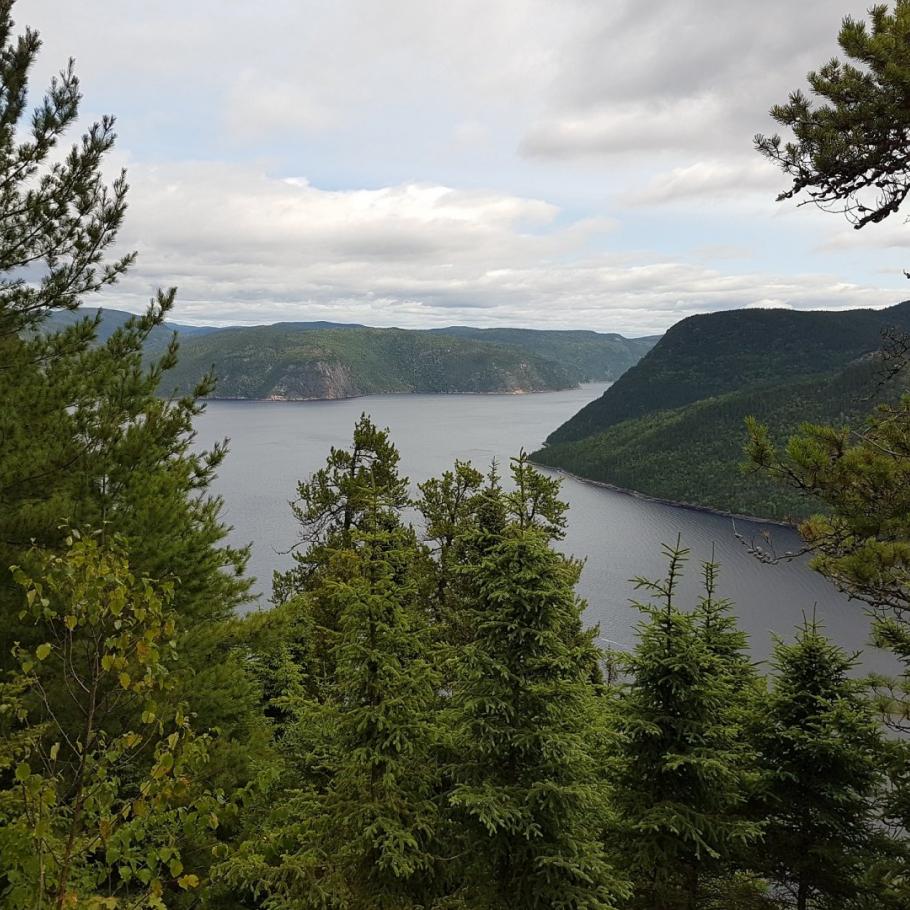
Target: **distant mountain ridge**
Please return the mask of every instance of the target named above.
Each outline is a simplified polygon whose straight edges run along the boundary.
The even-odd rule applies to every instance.
[[[169,324],[154,331],[147,346],[150,355],[162,350],[176,331],[181,343],[178,366],[164,376],[164,391],[188,391],[212,368],[219,379],[214,398],[310,400],[343,398],[386,393],[481,393],[546,391],[576,387],[580,382],[616,379],[654,346],[655,337],[628,339],[614,333],[504,328],[484,329],[460,326],[427,330],[373,328],[357,324],[317,321],[279,323],[261,326],[203,327]],[[103,310],[98,340],[108,337],[131,316],[118,310]],[[59,329],[97,311],[77,312],[52,315],[45,328]]]
[[[557,331],[538,339],[535,333],[485,336],[486,330],[411,330],[349,326],[321,329],[285,324],[218,331],[183,343],[179,365],[167,378],[183,391],[212,367],[219,381],[214,397],[225,398],[306,400],[343,398],[386,393],[464,393],[529,392],[572,388],[585,381],[615,379],[649,348],[650,342],[592,334],[573,356],[572,345]]]
[[[123,326],[134,314],[120,310],[104,308],[80,308],[76,310],[55,311],[43,323],[43,330],[59,331],[83,319],[94,316],[100,312],[102,316],[97,333],[97,341],[104,342],[119,328]],[[217,331],[215,327],[188,325],[168,322],[153,330],[146,344],[146,348],[150,353],[164,350],[175,332],[185,338]]]
[[[767,423],[781,443],[804,422],[856,424],[869,412],[879,370],[872,354],[881,347],[881,332],[888,327],[910,332],[910,301],[882,310],[793,312],[784,310],[740,310],[690,317],[673,326],[655,347],[601,396],[552,433],[544,448],[532,456],[536,462],[667,500],[787,520],[805,514],[806,502],[741,470],[745,417],[755,416]],[[897,389],[879,389],[878,394],[895,396]]]

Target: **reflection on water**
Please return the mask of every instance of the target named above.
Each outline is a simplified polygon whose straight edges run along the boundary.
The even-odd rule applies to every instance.
[[[531,395],[376,396],[336,402],[211,402],[197,423],[199,445],[206,446],[228,435],[231,452],[221,469],[214,490],[225,498],[225,518],[234,527],[231,543],[254,542],[250,570],[256,577],[261,606],[267,606],[272,570],[290,565],[286,552],[296,539],[296,527],[288,507],[297,482],[322,465],[330,447],[348,445],[355,420],[366,411],[378,425],[389,427],[402,456],[402,470],[415,484],[450,467],[455,459],[470,460],[483,469],[495,458],[504,463],[522,447],[533,451],[551,431],[606,388],[606,384],[591,384],[575,390]],[[766,655],[772,632],[789,637],[795,624],[814,611],[834,639],[852,649],[865,648],[869,629],[860,605],[848,601],[800,561],[767,566],[754,559],[734,536],[733,523],[727,518],[643,500],[566,477],[562,488],[570,509],[565,549],[586,561],[579,592],[588,602],[587,619],[600,625],[602,636],[624,648],[631,643],[639,613],[629,605],[634,592],[629,580],[636,576],[658,577],[664,571],[660,545],[680,539],[692,553],[681,592],[687,604],[695,601],[698,591],[699,563],[712,557],[721,564],[720,593],[732,599],[757,655]],[[779,553],[798,546],[798,538],[788,528],[769,528]],[[747,538],[759,535],[764,526],[737,520],[736,530]],[[866,665],[883,666],[884,655],[867,654]]]

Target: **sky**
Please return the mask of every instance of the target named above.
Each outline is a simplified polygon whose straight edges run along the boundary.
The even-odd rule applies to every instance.
[[[891,305],[909,296],[910,228],[900,215],[857,232],[840,217],[774,199],[788,181],[752,149],[754,133],[776,131],[767,111],[838,51],[835,38],[843,15],[864,16],[869,0],[724,0],[320,0],[144,0],[19,0],[13,11],[18,25],[36,28],[45,42],[32,77],[36,91],[73,56],[82,82],[84,124],[109,112],[117,116],[118,141],[107,168],[128,170],[130,208],[118,244],[140,254],[129,276],[93,303],[139,312],[159,287],[178,286],[174,322],[221,325],[316,319],[415,328],[460,324],[592,329],[636,336],[658,333],[690,314],[742,307],[825,309]]]

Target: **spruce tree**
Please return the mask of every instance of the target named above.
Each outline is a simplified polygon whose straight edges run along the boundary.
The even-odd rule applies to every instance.
[[[525,508],[517,510],[497,485],[486,490],[485,512],[494,520],[481,521],[460,570],[475,637],[461,650],[452,699],[452,714],[456,724],[450,801],[464,830],[461,898],[467,906],[481,908],[612,908],[625,892],[622,876],[610,865],[599,835],[607,812],[605,783],[595,776],[593,728],[597,725],[593,689],[589,677],[589,647],[577,636],[582,605],[573,594],[578,567],[549,547],[553,521],[542,527]],[[518,463],[530,487],[551,489],[524,464]]]
[[[644,616],[635,650],[624,660],[627,679],[614,710],[617,731],[615,798],[618,821],[615,837],[634,884],[633,906],[649,910],[694,910],[716,886],[710,879],[725,870],[738,850],[756,838],[759,829],[745,817],[748,759],[740,734],[744,639],[725,618],[726,605],[714,599],[714,567],[706,567],[707,591],[696,614],[685,613],[676,606],[677,590],[687,551],[678,545],[666,549],[669,571],[664,581],[637,580],[637,586],[651,594],[655,601],[635,604]]]
[[[398,475],[400,456],[386,429],[379,429],[365,413],[355,425],[350,448],[332,448],[324,466],[299,484],[292,510],[300,525],[300,539],[294,551],[295,568],[274,576],[275,612],[262,626],[282,626],[283,632],[279,642],[271,635],[274,645],[264,663],[260,663],[262,685],[271,692],[271,709],[281,715],[280,701],[287,685],[300,686],[317,699],[323,686],[331,686],[336,671],[334,643],[339,631],[339,611],[334,596],[338,553],[365,546],[366,534],[392,530],[403,533],[401,511],[410,503],[407,478]],[[414,576],[420,575],[424,611],[429,611],[428,599],[432,583],[428,552],[415,541],[412,553]],[[287,663],[289,655],[294,654],[294,667]]]
[[[757,868],[784,889],[797,909],[861,906],[857,901],[871,897],[862,881],[867,867],[873,862],[884,831],[877,827],[875,799],[883,780],[884,753],[881,734],[863,682],[849,676],[856,660],[824,637],[814,620],[804,622],[792,644],[777,641],[773,659],[774,672],[770,692],[757,714],[752,738],[756,745],[761,773],[758,802],[764,821],[764,836],[753,852]]]
[[[386,495],[389,488],[401,488],[392,461],[390,471],[377,476],[374,487],[366,471],[358,475],[356,520],[322,529],[309,564],[319,568],[305,576],[307,588],[284,607],[306,611],[309,595],[318,597],[319,614],[330,618],[331,628],[319,646],[326,656],[317,688],[299,687],[282,695],[280,704],[289,717],[280,745],[286,768],[275,789],[277,809],[271,812],[259,834],[222,867],[222,874],[272,907],[426,908],[441,885],[437,857],[440,796],[435,712],[439,699],[440,675],[435,668],[426,607],[428,574],[424,571],[425,552],[412,529],[401,522],[399,501]],[[388,453],[393,451],[385,433],[370,434]]]

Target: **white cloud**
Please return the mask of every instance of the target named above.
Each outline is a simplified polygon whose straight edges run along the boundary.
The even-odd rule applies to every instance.
[[[731,273],[647,254],[589,252],[587,241],[612,227],[597,221],[562,222],[558,209],[547,201],[433,185],[403,185],[370,190],[323,190],[302,179],[271,178],[257,168],[198,162],[175,167],[133,165],[131,217],[123,241],[142,251],[136,269],[108,295],[107,305],[138,309],[156,284],[178,284],[180,291],[176,320],[259,323],[283,320],[328,319],[414,327],[458,323],[582,327],[645,334],[664,330],[669,324],[692,313],[774,302],[796,308],[882,306],[896,302],[895,294],[824,275],[775,276]]]
[[[640,190],[627,193],[623,198],[628,204],[642,206],[672,203],[691,203],[698,200],[712,202],[732,196],[740,199],[748,194],[758,193],[765,204],[775,191],[785,185],[785,181],[775,167],[762,160],[734,161],[707,160],[676,168],[656,175]]]
[[[39,28],[46,42],[35,84],[75,53],[90,115],[111,109],[119,116],[122,155],[130,164],[131,205],[122,239],[141,253],[135,272],[110,294],[110,305],[141,306],[156,284],[181,286],[179,318],[208,322],[318,318],[416,326],[452,323],[572,326],[639,332],[659,331],[689,313],[771,301],[799,308],[889,304],[906,294],[897,269],[910,235],[898,221],[856,234],[831,217],[772,203],[783,179],[750,150],[753,132],[774,127],[766,112],[836,50],[834,38],[842,13],[864,15],[868,0],[845,0],[833,11],[828,0],[706,3],[701,0],[464,0],[444,5],[415,0],[264,1],[259,3],[116,0],[19,0],[16,17]]]

